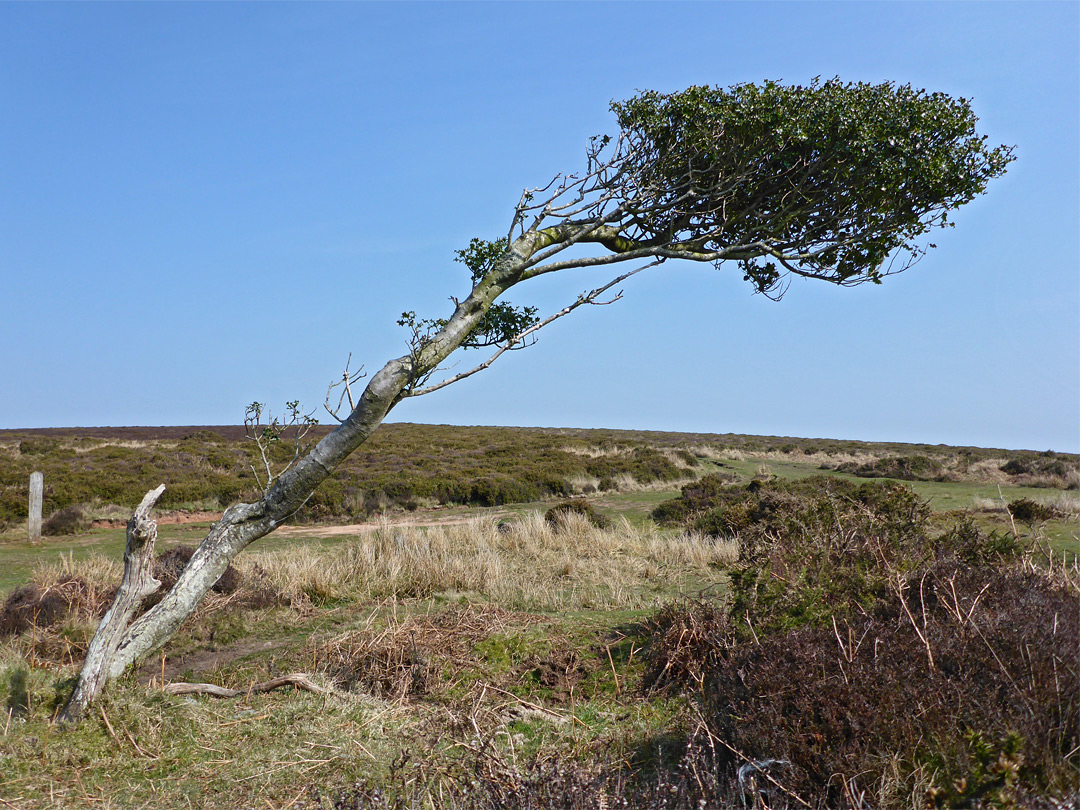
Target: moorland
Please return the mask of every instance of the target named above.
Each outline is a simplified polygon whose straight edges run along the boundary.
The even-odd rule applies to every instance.
[[[1060,806],[1080,794],[1080,572],[1080,458],[1066,453],[737,435],[388,424],[324,484],[290,526],[279,529],[244,553],[162,653],[113,685],[80,727],[63,732],[50,723],[120,578],[126,518],[145,492],[161,482],[157,575],[165,588],[225,505],[257,494],[260,457],[241,427],[51,429],[0,432],[0,803],[9,807],[461,807],[791,807]],[[26,541],[28,476],[44,473],[44,538]],[[225,699],[176,684],[212,684],[237,691]],[[251,688],[302,673],[283,689]],[[283,441],[271,460],[284,463],[292,453]]]

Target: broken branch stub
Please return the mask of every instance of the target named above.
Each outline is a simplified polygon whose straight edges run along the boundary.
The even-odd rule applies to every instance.
[[[150,511],[165,489],[163,484],[145,495],[127,525],[127,539],[124,557],[125,565],[122,581],[112,605],[102,620],[89,647],[74,693],[57,719],[62,723],[76,723],[102,690],[109,676],[111,662],[128,627],[144,600],[157,591],[161,584],[152,574],[154,551],[157,535],[157,523],[149,517]]]

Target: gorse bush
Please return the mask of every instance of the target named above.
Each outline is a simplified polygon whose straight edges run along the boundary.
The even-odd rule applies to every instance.
[[[986,534],[968,519],[942,533],[931,530],[928,508],[908,488],[892,483],[859,485],[833,480],[811,479],[785,484],[770,482],[730,488],[716,481],[686,487],[680,500],[661,509],[688,525],[707,525],[720,534],[738,534],[741,560],[732,570],[730,605],[698,601],[672,606],[650,620],[646,689],[683,690],[696,699],[713,735],[724,743],[729,770],[741,763],[732,750],[755,760],[785,759],[784,786],[811,804],[836,806],[852,795],[867,795],[875,807],[908,807],[913,796],[933,806],[1018,805],[1031,795],[1067,796],[1079,789],[1077,753],[1080,742],[1080,602],[1077,591],[1019,564],[1023,544],[1011,535]]]

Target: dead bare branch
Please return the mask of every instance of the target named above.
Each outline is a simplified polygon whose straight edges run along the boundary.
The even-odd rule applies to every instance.
[[[366,377],[363,364],[356,372],[350,372],[349,368],[351,361],[352,353],[350,352],[340,381],[333,382],[329,385],[326,397],[324,401],[324,408],[328,414],[340,423],[344,421],[339,415],[344,404],[347,400],[350,414],[356,406],[351,390],[351,385]],[[343,387],[336,407],[331,408],[330,404],[334,389],[339,387]]]
[[[267,692],[288,686],[292,686],[298,689],[324,695],[348,696],[339,690],[322,687],[312,681],[308,673],[291,673],[260,683],[254,684],[244,689],[232,689],[208,683],[173,682],[165,685],[162,691],[169,695],[204,694],[224,698],[234,698],[251,694]]]

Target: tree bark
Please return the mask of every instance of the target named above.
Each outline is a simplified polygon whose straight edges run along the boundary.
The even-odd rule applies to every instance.
[[[149,518],[149,512],[165,489],[163,484],[146,494],[128,522],[124,574],[112,606],[102,620],[89,648],[74,693],[57,720],[67,725],[78,721],[112,675],[111,662],[131,619],[146,598],[158,590],[162,583],[151,576],[157,532],[156,522]]]

